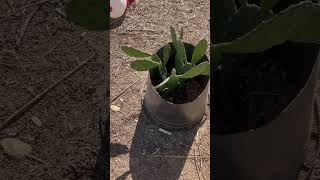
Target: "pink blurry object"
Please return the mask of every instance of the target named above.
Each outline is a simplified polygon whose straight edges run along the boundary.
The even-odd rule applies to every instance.
[[[136,1],[134,0],[110,0],[110,8],[109,6],[110,12],[110,16],[112,19],[116,19],[122,17],[125,13],[129,5],[133,3],[134,2]]]

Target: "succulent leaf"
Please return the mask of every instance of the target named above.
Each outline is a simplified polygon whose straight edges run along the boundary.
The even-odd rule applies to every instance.
[[[177,71],[177,74],[181,74],[182,73],[182,69],[184,65],[187,61],[187,59],[185,47],[183,42],[179,40],[177,42],[176,50],[175,63],[175,67]]]
[[[164,47],[163,52],[163,64],[166,65],[170,57],[171,49],[171,47],[172,46],[168,45]]]
[[[157,62],[151,60],[145,59],[139,59],[141,60],[137,60],[130,63],[131,67],[132,68],[137,71],[145,71],[150,70],[159,66],[160,64]]]
[[[188,71],[194,67],[196,66],[190,63],[188,63],[184,65],[182,69],[182,74]]]
[[[123,52],[129,56],[133,57],[142,58],[151,56],[151,54],[141,51],[132,47],[126,46],[122,46],[121,48]]]
[[[196,46],[193,52],[192,57],[191,63],[194,65],[205,55],[208,45],[208,43],[206,39],[204,39],[200,41]]]
[[[159,72],[162,79],[163,80],[165,80],[167,77],[167,70],[164,64],[162,63],[160,63],[159,68]]]
[[[169,93],[170,92],[176,89],[177,88],[179,83],[178,83],[180,79],[179,75],[176,75],[175,70],[176,69],[173,69],[171,75],[163,81],[158,85],[155,88],[156,90],[161,91],[165,89],[167,89]]]
[[[161,59],[159,57],[155,52],[151,57],[151,60],[156,62],[161,63]]]
[[[185,73],[179,76],[182,77],[180,78],[187,79],[194,78],[195,77],[202,74],[210,74],[210,64],[207,62],[203,62],[205,63],[201,63],[195,67],[191,69]]]
[[[182,42],[184,35],[184,31],[183,26],[180,31],[180,35],[179,38]]]
[[[228,39],[232,39],[232,40],[240,37],[244,35],[252,30],[256,27],[263,21],[272,17],[273,13],[270,11],[266,12],[262,12],[260,7],[254,4],[248,4],[245,6],[241,6],[237,12],[233,17],[231,23],[230,21],[229,28]]]
[[[172,41],[174,45],[175,46],[176,46],[177,38],[176,32],[174,28],[172,27],[174,26],[170,26],[170,29]]]

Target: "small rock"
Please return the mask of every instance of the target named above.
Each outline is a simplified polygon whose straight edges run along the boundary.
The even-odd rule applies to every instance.
[[[82,32],[80,36],[82,37],[86,36],[87,32]]]
[[[42,126],[42,122],[39,120],[40,119],[34,116],[32,117],[31,118],[32,121],[36,126],[41,127]]]
[[[18,158],[20,158],[27,155],[31,153],[32,149],[31,145],[28,144],[18,139],[14,138],[5,138],[0,141],[1,146],[2,146],[4,151],[7,155],[12,156]]]
[[[112,111],[117,112],[121,111],[120,110],[120,107],[115,105],[111,105],[110,107]]]
[[[122,103],[124,101],[121,97],[120,100]]]
[[[172,133],[161,128],[159,128],[159,131],[166,134],[171,136],[172,134]]]

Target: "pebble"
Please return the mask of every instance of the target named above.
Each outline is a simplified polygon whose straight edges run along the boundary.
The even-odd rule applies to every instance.
[[[111,105],[110,108],[113,112],[119,112],[121,110],[119,106],[113,105]]]

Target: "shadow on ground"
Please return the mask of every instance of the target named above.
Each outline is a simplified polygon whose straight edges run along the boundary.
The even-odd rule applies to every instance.
[[[127,146],[125,145],[124,145],[117,143],[111,143],[110,146],[110,158],[116,157],[120,155],[123,155],[129,153],[129,150]]]
[[[132,180],[142,180],[159,179],[174,180],[179,178],[181,174],[196,134],[200,126],[199,125],[190,130],[183,130],[172,132],[172,135],[168,135],[159,131],[157,126],[152,123],[146,114],[144,108],[141,111],[131,146],[129,157],[129,161],[130,171],[117,178],[117,180],[121,180],[126,178],[131,172]]]

